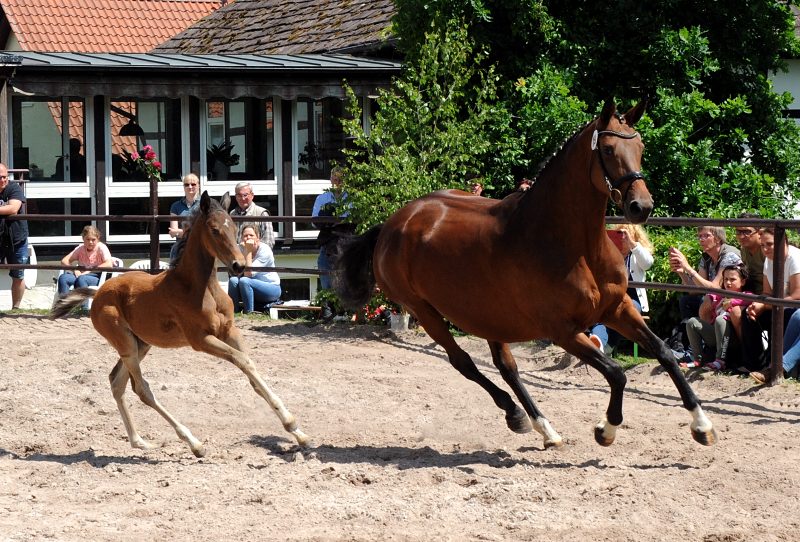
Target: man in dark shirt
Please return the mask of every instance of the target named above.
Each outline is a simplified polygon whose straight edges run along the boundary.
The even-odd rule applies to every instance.
[[[15,182],[9,182],[9,174],[5,165],[0,164],[0,263],[4,260],[9,264],[19,264],[24,265],[29,263],[28,250],[28,230],[27,221],[21,220],[5,220],[6,216],[22,214],[22,205],[26,200],[20,185]],[[12,309],[18,309],[25,290],[24,269],[11,269],[8,274],[12,279]]]

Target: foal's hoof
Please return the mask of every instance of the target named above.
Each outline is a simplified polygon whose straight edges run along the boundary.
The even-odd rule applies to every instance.
[[[613,436],[609,437],[605,435],[605,431],[603,427],[597,426],[595,429],[595,438],[596,442],[602,446],[607,447],[614,443],[615,437]]]
[[[716,433],[713,428],[709,431],[702,431],[691,429],[694,440],[701,444],[705,446],[710,446],[715,444],[719,441]]]
[[[544,446],[545,450],[552,449],[561,452],[565,452],[569,451],[569,447],[562,441],[555,442],[545,442]]]
[[[530,433],[533,429],[533,425],[528,415],[521,409],[517,407],[513,417],[506,417],[507,425],[510,430],[516,433],[521,434]]]
[[[205,456],[207,452],[205,448],[201,446],[201,447],[192,450],[193,453],[197,458],[201,458]]]

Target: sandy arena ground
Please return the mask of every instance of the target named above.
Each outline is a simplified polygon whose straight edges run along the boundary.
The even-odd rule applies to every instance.
[[[567,452],[544,450],[538,434],[517,435],[506,429],[502,413],[486,393],[451,369],[442,350],[421,332],[391,336],[386,328],[239,320],[253,360],[317,447],[300,451],[237,368],[192,350],[152,350],[143,367],[151,388],[164,406],[206,444],[208,456],[197,460],[164,420],[128,392],[132,414],[143,437],[162,446],[148,454],[130,447],[106,377],[116,361],[115,353],[93,329],[87,316],[52,322],[39,315],[5,313],[0,318],[5,343],[0,358],[0,541],[139,541],[144,540],[393,541],[653,541],[744,542],[800,539],[800,389],[793,383],[759,389],[747,378],[693,375],[692,381],[722,442],[706,449],[690,439],[689,415],[681,406],[674,386],[657,365],[645,364],[629,370],[624,424],[611,448],[598,446],[592,432],[607,406],[609,388],[599,374],[583,366],[559,367],[560,348],[512,347],[529,391],[570,447]],[[504,388],[483,340],[459,338],[481,369]]]

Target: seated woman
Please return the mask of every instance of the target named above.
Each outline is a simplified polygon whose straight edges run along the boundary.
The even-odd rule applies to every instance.
[[[652,265],[654,261],[653,254],[653,246],[646,232],[640,225],[623,224],[615,227],[621,232],[621,250],[628,272],[629,280],[644,281],[645,273]],[[620,344],[622,336],[614,330],[608,330],[603,324],[595,324],[589,328],[589,337],[593,344],[609,355],[614,347]],[[650,311],[645,288],[628,288],[627,292],[637,309],[640,313]]]
[[[100,232],[96,227],[88,225],[84,228],[81,235],[84,243],[78,246],[69,254],[62,259],[61,264],[67,266],[72,265],[72,261],[77,261],[78,266],[95,267],[113,267],[113,261],[108,247],[100,241]],[[61,296],[68,293],[71,287],[79,288],[98,285],[100,280],[100,273],[76,270],[73,273],[65,272],[58,277],[58,291]]]
[[[267,304],[278,300],[281,294],[280,279],[276,272],[246,270],[243,277],[230,277],[228,284],[228,293],[234,304],[234,311],[239,312],[239,303],[241,299],[243,306],[242,311],[246,314],[253,311],[255,301]],[[248,225],[243,228],[240,246],[243,253],[248,267],[274,267],[275,263],[273,253],[269,246],[261,242],[254,226]]]

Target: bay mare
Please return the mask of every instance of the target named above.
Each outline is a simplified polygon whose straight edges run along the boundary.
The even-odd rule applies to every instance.
[[[233,276],[241,276],[245,270],[245,262],[235,238],[236,227],[227,212],[230,202],[229,194],[225,194],[220,202],[213,201],[205,191],[201,197],[199,211],[192,212],[184,224],[184,235],[176,249],[177,254],[171,269],[156,275],[139,272],[128,272],[105,282],[99,290],[85,288],[74,290],[56,302],[51,312],[51,319],[61,318],[92,296],[91,319],[94,327],[119,353],[120,359],[109,375],[113,395],[123,420],[132,447],[147,450],[155,447],[138,436],[124,397],[128,381],[143,403],[155,410],[171,424],[180,438],[187,443],[195,456],[202,457],[206,453],[202,444],[157,401],[142,375],[140,364],[152,346],[164,348],[178,348],[188,346],[230,362],[243,371],[258,395],[264,398],[279,418],[285,429],[303,446],[311,446],[310,438],[297,428],[295,420],[278,397],[267,386],[249,357],[241,334],[234,324],[234,310],[232,300],[221,288],[217,278],[216,259],[222,261]]]
[[[425,195],[401,208],[384,223],[341,243],[334,284],[341,298],[352,308],[361,308],[371,297],[376,284],[388,298],[402,305],[446,351],[450,362],[462,375],[482,386],[504,412],[509,429],[522,434],[535,428],[544,438],[544,447],[563,447],[563,440],[544,417],[524,387],[507,344],[547,337],[600,372],[610,385],[610,400],[604,417],[595,428],[595,439],[602,445],[611,445],[623,420],[622,403],[626,377],[620,365],[596,348],[584,333],[588,326],[600,321],[651,351],[673,380],[692,419],[690,426],[694,439],[705,446],[716,442],[716,434],[669,348],[650,331],[626,293],[628,274],[622,256],[605,233],[605,213],[609,196],[622,210],[629,223],[643,223],[652,211],[653,202],[639,168],[644,145],[633,127],[644,112],[643,102],[621,116],[609,100],[598,118],[574,135],[548,163],[531,189],[499,200],[484,199],[458,190],[444,190]],[[455,343],[445,318],[467,333],[487,339],[495,365],[524,408],[517,406],[512,397],[479,372],[470,356]]]

